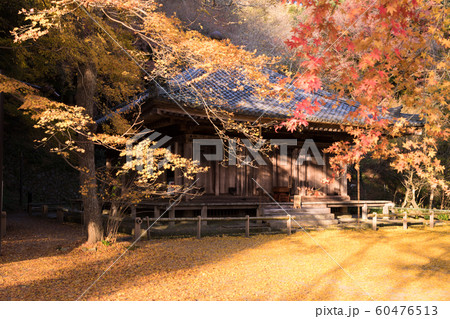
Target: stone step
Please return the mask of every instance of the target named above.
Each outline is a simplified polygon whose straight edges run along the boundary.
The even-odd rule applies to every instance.
[[[291,216],[295,216],[296,220],[315,220],[319,219],[323,220],[328,219],[335,219],[335,215],[330,213],[331,214],[314,214],[316,215],[310,214],[290,214]],[[282,216],[287,216],[286,213],[283,212],[283,214],[274,214],[264,215],[269,217]]]
[[[291,216],[295,216],[295,220],[299,221],[300,220],[304,221],[311,220],[334,220],[335,218],[334,214],[323,214],[319,215],[293,215]]]
[[[319,226],[323,227],[332,226],[338,224],[338,221],[335,219],[325,219],[321,220],[320,219],[316,220],[300,220],[294,221],[291,223],[291,227],[294,228],[301,228],[300,226],[304,227],[307,226]],[[283,229],[287,228],[286,221],[268,221],[268,225],[269,224],[271,228],[278,229]]]
[[[264,210],[264,215],[284,215],[287,213],[293,215],[313,215],[330,214],[331,210],[330,208],[295,208],[284,209],[277,208],[279,209],[272,209]]]
[[[343,201],[350,200],[350,196],[343,196],[337,195],[334,195],[330,196],[302,196],[302,201],[303,203],[312,202],[320,202],[339,201]]]
[[[301,220],[296,222],[298,222],[301,226],[330,226],[338,224],[338,221],[335,219],[328,219],[324,220],[306,221]],[[293,228],[300,228],[297,224],[297,223],[293,222],[292,225]]]
[[[281,205],[275,204],[271,204],[269,205],[264,205],[263,208],[264,210],[269,209],[281,209],[280,206],[285,209],[288,209],[293,208],[293,205]]]

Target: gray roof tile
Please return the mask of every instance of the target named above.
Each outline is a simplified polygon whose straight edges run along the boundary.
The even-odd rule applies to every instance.
[[[332,93],[321,90],[309,94],[287,83],[286,87],[292,91],[294,98],[284,103],[275,98],[266,97],[262,100],[258,98],[254,89],[245,83],[245,76],[236,72],[227,72],[220,70],[201,78],[206,72],[196,69],[188,69],[169,82],[169,94],[178,101],[189,103],[194,108],[201,108],[202,101],[206,98],[212,106],[239,114],[254,116],[258,117],[262,115],[266,118],[281,119],[286,119],[291,117],[296,108],[297,103],[309,97],[313,101],[317,100],[321,108],[315,114],[307,115],[307,120],[311,122],[324,123],[345,123],[349,114],[357,109],[357,103],[338,98],[334,98]],[[399,117],[408,118],[411,125],[422,125],[423,122],[418,115],[400,113]],[[274,83],[286,77],[268,70],[270,82]],[[390,119],[396,119],[391,116],[386,117]],[[215,104],[214,101],[223,101]]]
[[[177,101],[187,103],[193,108],[203,108],[202,104],[205,98],[210,106],[238,114],[275,119],[286,119],[292,117],[298,103],[308,97],[319,102],[320,108],[315,114],[307,115],[307,121],[321,123],[345,123],[349,114],[357,109],[357,103],[351,101],[333,97],[332,93],[321,90],[318,90],[311,95],[289,84],[285,85],[294,94],[292,99],[284,103],[275,98],[268,97],[261,100],[257,95],[254,88],[248,85],[245,76],[235,71],[229,72],[219,70],[204,77],[205,71],[198,69],[188,69],[168,82],[168,94]],[[119,106],[114,112],[122,113],[144,102],[150,97],[150,93],[146,91],[136,97],[133,101]],[[400,117],[407,118],[411,126],[421,126],[424,122],[418,115],[401,113],[397,112],[395,117],[388,115],[389,120]],[[274,83],[284,78],[281,74],[268,70],[270,82]],[[108,120],[114,113],[95,120],[98,124]]]

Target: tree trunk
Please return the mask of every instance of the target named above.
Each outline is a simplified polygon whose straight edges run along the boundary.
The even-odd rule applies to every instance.
[[[358,165],[356,170],[357,172],[357,199],[358,203],[357,212],[357,223],[359,227],[360,219],[361,207],[359,206],[360,202],[360,193],[361,195],[360,188],[361,188],[360,184],[361,180],[360,171],[360,162],[358,162]]]
[[[79,141],[80,147],[85,150],[80,156],[79,164],[81,169],[80,176],[80,181],[83,205],[84,213],[88,236],[88,243],[95,243],[103,239],[102,217],[97,192],[97,186],[95,160],[95,151],[93,142],[81,135]],[[85,107],[87,114],[93,118],[95,114],[94,103],[94,97],[96,86],[96,73],[94,65],[83,65],[79,67],[76,95],[75,97],[77,105]],[[90,132],[95,132],[97,126],[93,125]]]
[[[429,202],[429,210],[432,210],[433,206],[434,196],[435,187],[431,187],[431,190]]]
[[[413,208],[414,208],[418,209],[419,207],[416,201],[416,188],[413,184],[412,191],[412,196],[411,200],[412,200],[411,202],[413,206]]]
[[[406,190],[405,196],[404,200],[402,204],[402,208],[406,207],[408,203],[410,191],[409,187],[407,187]]]

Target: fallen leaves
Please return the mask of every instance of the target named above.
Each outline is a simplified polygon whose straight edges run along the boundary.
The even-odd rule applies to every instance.
[[[298,233],[289,237],[283,234],[275,235],[257,235],[250,238],[227,236],[219,237],[164,239],[139,242],[136,249],[127,252],[85,295],[85,300],[366,300],[368,296],[357,286],[359,285],[375,299],[390,300],[446,300],[450,297],[447,284],[450,278],[449,225],[433,229],[410,229],[406,231],[398,229],[370,231],[330,230],[309,233],[354,277],[357,283],[352,280],[304,233]],[[81,228],[77,225],[57,225],[50,221],[27,218],[13,222],[13,227],[4,244],[6,256],[0,257],[0,300],[76,300],[131,243],[121,242],[109,247],[98,245],[95,251],[83,251]]]

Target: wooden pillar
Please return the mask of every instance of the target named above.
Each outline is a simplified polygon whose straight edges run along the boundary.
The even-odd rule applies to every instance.
[[[235,178],[236,190],[236,194],[237,196],[241,196],[243,195],[241,187],[241,173],[242,167],[235,166],[235,171],[236,173]]]
[[[63,223],[64,221],[64,210],[60,207],[58,207],[57,210],[56,214],[57,218],[57,222],[59,223]]]
[[[278,173],[277,166],[278,166],[277,155],[276,151],[274,151],[274,153],[272,156],[272,189],[268,191],[272,192],[273,188],[277,187],[278,185],[278,176],[277,171]]]
[[[366,203],[365,203],[362,208],[362,220],[366,220],[369,218],[367,217],[368,211],[368,207]]]
[[[147,225],[146,230],[147,240],[150,240],[151,235],[150,232],[150,220],[149,216],[146,216],[146,220],[147,224],[146,222]]]
[[[302,206],[301,199],[302,195],[294,195],[294,206],[292,207],[297,208],[301,208]]]
[[[175,209],[173,206],[169,211],[169,218],[174,219],[175,217]],[[170,221],[169,224],[169,226],[174,226],[175,224],[175,222],[174,221]]]
[[[291,235],[292,232],[291,227],[292,226],[291,215],[288,215],[287,224],[287,234],[290,235]]]
[[[133,205],[130,207],[131,211],[131,218],[135,218],[137,217],[136,212],[136,207],[137,206]]]
[[[298,163],[297,165],[298,150],[296,147],[292,152],[291,158],[292,176],[292,185],[293,193],[294,195],[298,194],[298,190],[297,187],[299,186],[298,173]]]
[[[346,167],[342,175],[342,177],[340,183],[340,195],[343,196],[347,196],[347,167]]]
[[[186,135],[186,141],[184,144],[183,149],[184,147],[183,154],[184,152],[184,157],[189,159],[192,158],[193,154],[193,146],[192,139],[190,135]],[[183,183],[187,184],[188,183],[192,183],[192,181],[191,181],[185,177],[183,177]],[[199,173],[201,174],[196,174],[196,178],[201,176],[205,174],[203,173]]]
[[[4,214],[3,213],[2,211],[3,207],[3,187],[4,183],[3,176],[3,162],[4,146],[3,142],[4,138],[4,97],[3,92],[0,91],[0,215]],[[4,216],[0,216],[0,257],[2,254],[2,224],[3,226],[2,217]],[[2,73],[0,69],[0,74]]]
[[[179,169],[175,169],[174,174],[174,184],[177,185],[181,185],[182,183],[182,174],[180,174],[180,170]],[[180,142],[179,141],[175,141],[174,146],[174,153],[178,155],[183,155],[181,152]]]
[[[301,165],[299,164],[301,163],[297,162],[300,151],[298,153],[297,151],[296,162],[297,170],[298,186],[301,187],[305,187],[306,185],[306,164],[305,160]],[[298,194],[302,194],[300,191]]]
[[[360,216],[361,208],[359,204],[360,204],[360,184],[361,180],[360,173],[360,165],[359,167],[360,162],[358,162],[356,168],[357,166],[356,172],[357,170],[357,199],[358,203],[357,210],[357,220],[359,225],[359,220]],[[384,211],[383,212],[384,214]]]
[[[261,217],[263,214],[263,209],[262,205],[258,205],[256,212],[256,217]],[[258,220],[257,219],[256,224],[262,224],[262,220]]]
[[[136,218],[135,221],[134,235],[134,239],[137,240],[140,238],[142,233],[141,229],[142,219],[140,218]]]
[[[1,214],[1,221],[0,236],[3,237],[6,235],[6,229],[7,217],[7,213],[4,211],[2,211]]]
[[[374,215],[372,221],[372,228],[375,232],[377,229],[377,213],[374,213]]]
[[[389,215],[389,205],[387,204],[386,203],[383,207],[383,215]],[[389,220],[389,216],[383,216],[383,219],[388,220]]]
[[[403,221],[403,229],[406,230],[407,230],[408,227],[407,222],[407,212],[404,212]]]
[[[246,223],[245,232],[245,236],[248,237],[250,236],[249,231],[250,226],[250,222],[249,215],[246,215]]]
[[[328,158],[326,154],[327,153],[322,153],[323,161],[324,159],[323,172],[323,178],[326,179],[328,178],[327,173],[327,166]],[[329,184],[323,184],[324,190],[325,195],[328,195],[330,192],[329,188]]]
[[[48,216],[48,205],[42,205],[42,216],[43,218],[47,218]]]
[[[203,207],[202,205],[201,212],[201,217],[203,218],[207,218],[207,207],[205,204]],[[207,225],[207,221],[202,221],[202,225],[205,226]]]
[[[28,216],[32,216],[32,207],[31,203],[28,203],[27,208],[27,212]]]
[[[214,172],[215,176],[214,181],[214,192],[215,196],[219,196],[220,194],[220,181],[222,178],[221,174],[220,173],[219,162],[217,161],[215,161],[215,167]]]
[[[201,230],[202,222],[202,218],[199,214],[197,224],[197,239],[201,239]]]
[[[160,208],[158,206],[154,206],[154,218],[159,218],[160,216]]]
[[[240,182],[241,196],[246,196],[245,179],[246,165],[242,165],[240,169]],[[244,155],[245,157],[245,154]]]

